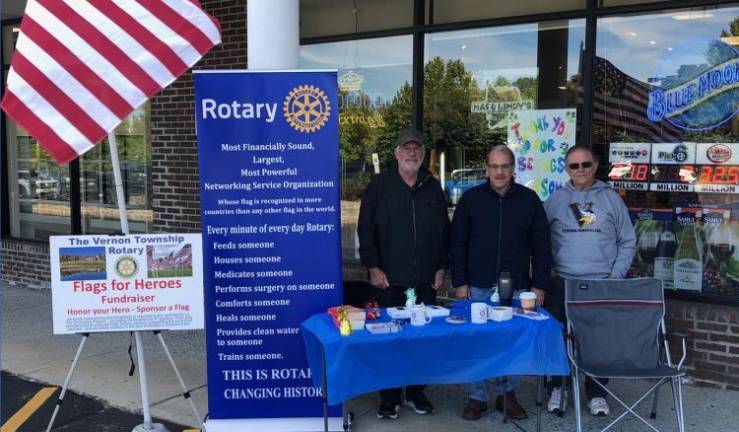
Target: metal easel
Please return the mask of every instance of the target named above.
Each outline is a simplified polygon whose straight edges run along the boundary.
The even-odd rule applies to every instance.
[[[145,359],[141,335],[140,331],[134,331],[134,336],[139,374],[139,379],[142,402],[143,416],[143,423],[134,427],[132,432],[170,432],[162,423],[153,423],[151,416]],[[108,133],[109,145],[121,225],[121,230],[124,235],[128,235],[129,231],[122,179],[114,130]],[[62,404],[74,371],[81,355],[84,345],[91,334],[82,332],[82,337],[75,356],[57,401],[52,415],[45,432],[51,432],[55,419]],[[182,397],[189,401],[198,425],[204,430],[202,419],[167,346],[160,331],[157,330],[153,332],[157,337],[176,375],[183,393]]]

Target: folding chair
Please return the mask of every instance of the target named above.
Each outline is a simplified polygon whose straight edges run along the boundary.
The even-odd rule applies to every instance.
[[[580,372],[590,377],[626,410],[600,431],[605,432],[630,413],[656,432],[660,431],[647,420],[635,412],[635,408],[653,392],[654,396],[651,418],[656,418],[657,389],[670,379],[679,431],[684,432],[684,422],[681,383],[682,369],[686,354],[685,340],[682,336],[682,356],[677,366],[672,364],[664,321],[664,297],[661,280],[650,278],[631,279],[567,280],[565,288],[565,305],[568,322],[567,327],[567,350],[573,369],[572,380],[577,431],[581,432],[580,394],[578,377]],[[604,378],[639,379],[658,380],[630,406],[599,381]]]

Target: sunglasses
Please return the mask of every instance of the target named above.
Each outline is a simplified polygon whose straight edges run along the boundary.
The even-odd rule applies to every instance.
[[[587,161],[586,162],[578,163],[572,163],[568,164],[568,168],[572,170],[576,170],[581,168],[586,169],[590,168],[593,166],[593,162]]]

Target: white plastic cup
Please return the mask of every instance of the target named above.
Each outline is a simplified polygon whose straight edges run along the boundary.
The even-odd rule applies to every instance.
[[[534,310],[536,306],[536,295],[532,292],[522,292],[519,296],[520,301],[522,309],[530,311]]]

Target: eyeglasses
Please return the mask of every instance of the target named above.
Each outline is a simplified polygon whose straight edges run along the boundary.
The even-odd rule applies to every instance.
[[[587,162],[577,163],[572,163],[568,164],[568,168],[572,170],[577,170],[581,168],[586,169],[590,168],[593,166],[593,162],[589,161],[585,161]]]
[[[499,165],[495,164],[488,164],[487,166],[490,170],[494,171],[501,170],[506,171],[511,169],[513,165],[514,164],[509,163],[507,164],[503,164]]]
[[[397,148],[406,153],[411,153],[415,152],[417,153],[421,153],[425,150],[422,146],[414,145],[402,145]]]

